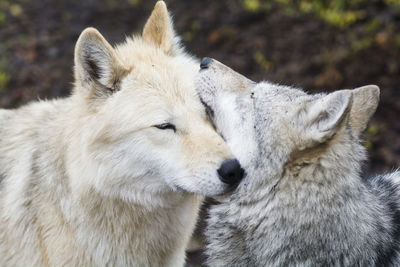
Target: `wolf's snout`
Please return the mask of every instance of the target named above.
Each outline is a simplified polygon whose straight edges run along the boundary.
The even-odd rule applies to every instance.
[[[206,69],[210,66],[209,65],[211,62],[212,61],[211,58],[205,57],[204,57],[201,62],[200,67],[202,69]]]
[[[237,159],[228,159],[230,160],[225,160],[217,171],[220,179],[222,182],[227,184],[232,185],[239,183],[244,176],[244,170],[242,169],[240,164]]]

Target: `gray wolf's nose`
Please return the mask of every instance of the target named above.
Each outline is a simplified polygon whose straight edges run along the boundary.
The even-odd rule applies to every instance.
[[[201,69],[205,69],[208,68],[210,63],[211,63],[211,59],[207,57],[204,57],[201,62],[200,67]]]
[[[219,175],[219,179],[224,183],[231,185],[234,185],[240,182],[244,176],[244,170],[242,169],[240,164],[237,159],[228,159],[230,160],[225,160],[217,171]]]

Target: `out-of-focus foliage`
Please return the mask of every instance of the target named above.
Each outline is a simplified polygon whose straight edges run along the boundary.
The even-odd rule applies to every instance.
[[[348,0],[346,1],[342,0],[320,1],[304,0],[300,2],[299,7],[300,11],[308,13],[313,13],[324,20],[332,24],[342,27],[349,25],[362,18],[365,16],[365,13],[362,9],[358,9],[357,6],[363,0]],[[289,5],[291,1],[285,1]]]
[[[348,29],[346,39],[350,41],[349,45],[346,52],[346,56],[363,51],[376,44],[383,47],[391,45],[400,49],[400,32],[397,21],[400,16],[400,0],[239,0],[243,9],[250,13],[271,12],[277,11],[288,17],[301,17],[310,16],[321,21],[338,28],[339,31]],[[268,69],[262,61],[262,54],[253,54],[254,61],[264,68]]]
[[[375,124],[370,124],[366,131],[365,136],[365,147],[369,150],[373,149],[373,141],[372,141],[379,133],[381,129],[379,128],[381,127]]]
[[[117,4],[121,4],[121,2],[126,2],[133,7],[135,7],[140,6],[140,5],[142,2],[142,0],[122,0],[124,1],[118,0],[106,0],[106,5],[110,7],[114,7],[119,5]]]
[[[259,51],[258,51],[253,54],[253,57],[257,64],[261,66],[262,68],[267,70],[271,68],[272,66],[272,62],[271,62],[265,58],[265,56]]]
[[[365,7],[367,3],[375,2],[379,2],[391,8],[396,9],[400,14],[400,0],[241,0],[244,8],[245,9],[251,12],[255,12],[269,9],[275,4],[280,4],[285,8],[286,14],[293,14],[297,12],[314,14],[319,18],[333,25],[344,27],[351,25],[357,21],[365,18],[367,14],[366,13]]]
[[[6,88],[7,85],[9,81],[9,76],[4,72],[0,70],[0,91]]]
[[[23,12],[23,7],[22,9],[23,4],[24,4],[30,0],[0,0],[0,26],[5,23],[6,23],[8,17],[12,16],[15,17],[19,17]]]
[[[386,3],[393,5],[400,6],[400,0],[385,0]]]

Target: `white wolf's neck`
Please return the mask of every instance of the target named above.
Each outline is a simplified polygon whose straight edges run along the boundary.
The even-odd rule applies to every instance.
[[[81,197],[78,202],[74,201],[68,215],[68,224],[74,228],[75,237],[81,248],[86,250],[87,254],[96,265],[107,263],[114,265],[159,266],[168,266],[173,263],[177,264],[174,258],[181,259],[182,254],[192,231],[197,215],[197,209],[201,202],[201,198],[190,195],[181,195],[175,206],[163,207],[149,209],[145,206],[127,202],[120,199],[110,199],[94,192]]]

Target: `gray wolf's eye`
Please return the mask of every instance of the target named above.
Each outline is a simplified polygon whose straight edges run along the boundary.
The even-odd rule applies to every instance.
[[[176,131],[176,126],[170,123],[162,123],[164,124],[155,125],[153,126],[159,129],[164,130],[170,129],[174,131],[175,133]]]

